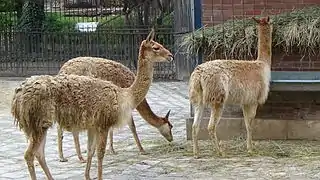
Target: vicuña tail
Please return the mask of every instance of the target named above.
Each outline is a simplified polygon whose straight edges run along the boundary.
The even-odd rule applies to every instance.
[[[51,91],[45,83],[40,83],[36,82],[37,78],[33,81],[23,85],[15,90],[14,96],[12,101],[11,112],[14,118],[15,125],[19,127],[24,132],[28,139],[31,137],[38,137],[47,129],[52,126],[54,118],[54,104],[50,97],[51,97]]]

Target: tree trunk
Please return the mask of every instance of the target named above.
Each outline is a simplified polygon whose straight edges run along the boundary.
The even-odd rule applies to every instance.
[[[23,0],[16,0],[16,4],[15,9],[17,13],[17,19],[20,19],[22,15],[23,4],[24,4]]]
[[[149,1],[145,1],[143,5],[144,20],[143,18],[144,22],[145,27],[146,26],[149,25],[150,10],[150,2]]]
[[[20,36],[18,38],[18,45],[19,49],[28,53],[35,52],[39,51],[42,27],[45,19],[44,6],[44,0],[25,0],[22,10],[21,16],[18,22],[17,28],[20,32]]]

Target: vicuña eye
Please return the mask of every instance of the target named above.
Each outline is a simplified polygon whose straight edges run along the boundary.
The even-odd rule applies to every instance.
[[[158,47],[154,47],[153,49],[157,51],[161,48]]]

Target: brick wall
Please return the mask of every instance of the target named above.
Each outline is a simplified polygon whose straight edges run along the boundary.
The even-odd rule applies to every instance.
[[[222,23],[223,21],[234,18],[250,17],[254,15],[260,15],[262,10],[266,8],[266,12],[268,15],[277,14],[286,11],[290,11],[294,9],[312,5],[320,5],[320,0],[202,0],[203,14],[202,20],[204,25],[206,24],[210,26],[210,25]],[[303,60],[301,55],[293,54],[294,55],[275,54],[274,52],[273,57],[272,66],[272,70],[295,71],[320,71],[320,62],[318,57],[304,57]]]
[[[319,120],[320,114],[320,96],[318,92],[288,92],[285,91],[281,92],[270,92],[266,103],[258,108],[256,118],[268,119],[285,120]],[[226,118],[236,118],[243,117],[242,110],[238,105],[227,105],[225,108],[222,116]],[[206,117],[210,117],[210,109],[206,109],[204,115]]]
[[[320,61],[319,57],[315,56],[310,58],[306,56],[304,58],[300,55],[295,54],[291,55],[275,54],[273,54],[272,63],[272,70],[279,71],[320,71]]]
[[[320,97],[318,92],[270,92],[266,104],[260,107],[257,114],[257,117],[265,118],[270,119],[270,118],[286,120],[319,120],[320,114]]]
[[[203,5],[203,24],[211,25],[221,23],[226,20],[236,17],[242,17],[246,16],[249,17],[253,15],[260,15],[264,7],[269,15],[291,10],[297,8],[313,5],[320,5],[320,0],[202,0]],[[320,98],[319,93],[309,92],[270,92],[268,99],[265,105],[259,108],[257,112],[257,118],[276,119],[299,120],[320,120]],[[293,71],[320,71],[320,64],[319,57],[306,57],[301,61],[302,56],[297,54],[287,55],[273,53],[272,70]],[[224,117],[242,117],[242,110],[237,106],[227,106],[223,114]],[[205,116],[209,117],[210,116],[208,111],[206,111]]]
[[[277,14],[281,12],[288,11],[294,9],[312,5],[320,5],[320,0],[202,0],[203,16],[202,18],[203,24],[209,24],[207,25],[217,24],[234,17],[240,17],[256,15],[260,15],[262,10],[265,9],[269,15],[272,14]]]

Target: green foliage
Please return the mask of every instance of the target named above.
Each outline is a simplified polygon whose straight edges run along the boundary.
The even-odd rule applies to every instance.
[[[186,49],[188,54],[193,54],[200,50],[203,50],[205,54],[214,57],[217,55],[223,54],[225,58],[234,58],[253,57],[253,53],[257,51],[257,41],[256,26],[254,22],[250,17],[246,19],[241,19],[229,20],[221,24],[216,25],[212,27],[206,27],[184,36],[181,40],[180,46]],[[307,56],[315,55],[319,53],[320,43],[320,6],[312,6],[281,14],[270,16],[273,26],[273,48],[277,51],[282,53],[291,54],[292,52]]]
[[[16,1],[14,0],[0,0],[0,31],[3,30],[5,30],[12,27],[14,23],[14,21],[15,13],[13,12],[15,9]]]
[[[98,22],[100,22],[97,28],[97,30],[103,30],[113,28],[117,28],[124,27],[125,25],[125,23],[124,16],[119,16],[115,17],[113,16],[109,16],[111,17],[107,17],[104,19],[100,19],[102,20]]]
[[[174,14],[173,13],[169,13],[171,14],[166,14],[168,15],[164,16],[163,21],[163,25],[168,26],[173,26],[174,18]]]
[[[74,32],[75,30],[76,21],[71,19],[71,18],[68,19],[63,17],[61,14],[55,13],[47,13],[43,25],[43,30],[47,32]]]
[[[76,31],[75,27],[78,22],[91,22],[95,21],[93,18],[89,17],[67,17],[62,13],[46,13],[46,17],[43,26],[44,31],[51,32],[76,32]],[[123,27],[124,25],[124,17],[122,16],[117,17],[111,16],[107,16],[109,17],[99,18],[98,20],[99,24],[97,28],[97,31],[102,31],[107,29],[111,29]]]
[[[7,30],[7,29],[12,27],[14,23],[14,22],[10,15],[9,14],[1,13],[0,14],[0,31],[2,31]]]
[[[38,31],[42,29],[43,21],[45,20],[45,16],[44,9],[43,5],[39,4],[32,0],[28,1],[25,2],[22,9],[22,14],[20,19],[19,20],[17,29],[23,31],[29,31],[27,32],[34,31]]]
[[[16,1],[14,0],[0,0],[0,12],[10,12],[14,10],[15,9]]]

